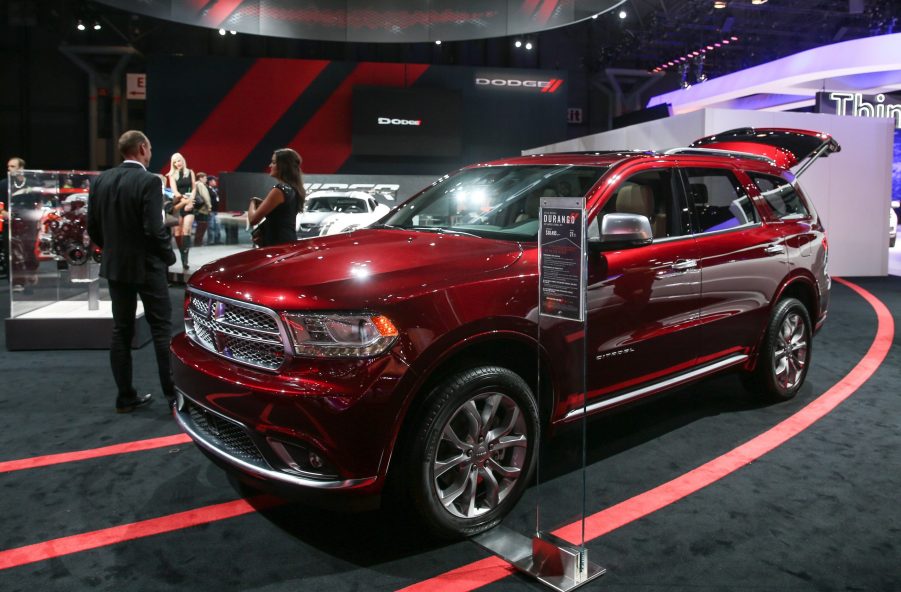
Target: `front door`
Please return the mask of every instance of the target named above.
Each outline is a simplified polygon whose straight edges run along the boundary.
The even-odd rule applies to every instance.
[[[690,233],[681,183],[674,167],[662,167],[625,176],[621,184],[614,188],[595,219],[589,222],[589,237],[599,232],[601,219],[608,213],[630,213],[648,216],[654,235],[653,244],[640,247],[606,252],[590,258],[588,267],[586,376],[589,405],[597,404],[684,369],[694,364],[698,343],[697,324],[700,283],[697,246]]]

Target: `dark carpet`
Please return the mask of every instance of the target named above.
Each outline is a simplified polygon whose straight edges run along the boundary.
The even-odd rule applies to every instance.
[[[584,589],[631,591],[682,590],[901,591],[901,362],[897,337],[887,359],[864,386],[822,420],[772,452],[697,493],[588,543],[590,559],[608,568],[607,574]],[[295,504],[1,570],[0,591],[114,590],[397,590],[489,556],[471,542],[449,544],[432,540],[391,512],[345,514]],[[815,341],[813,365],[804,388],[795,400],[777,405],[762,405],[743,391],[736,376],[726,375],[697,384],[650,403],[589,422],[586,509],[591,514],[673,479],[738,446],[785,419],[831,387],[852,369],[872,342],[877,322],[870,306],[844,285],[833,284],[830,318]],[[169,447],[0,474],[0,551],[238,499],[240,491],[191,444]],[[0,362],[0,462],[175,434],[178,430],[160,400],[127,416],[113,413],[114,391],[106,351],[3,352]],[[570,429],[547,443],[553,466],[542,467],[542,525],[550,529],[576,517],[581,494],[579,433]],[[901,277],[852,279],[884,302],[899,323]],[[135,351],[135,381],[140,391],[159,393],[152,350],[147,346]],[[532,487],[506,524],[527,533],[534,524],[536,489]],[[485,586],[484,590],[545,589],[518,574]],[[182,291],[172,288],[174,322],[180,331]],[[8,283],[0,283],[0,310],[8,310]]]

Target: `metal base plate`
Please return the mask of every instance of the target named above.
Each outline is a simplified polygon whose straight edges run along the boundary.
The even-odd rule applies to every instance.
[[[572,546],[546,533],[531,538],[501,526],[472,538],[472,540],[490,552],[510,563],[518,570],[533,577],[549,587],[560,592],[568,592],[606,573],[606,569],[588,561],[586,549]]]

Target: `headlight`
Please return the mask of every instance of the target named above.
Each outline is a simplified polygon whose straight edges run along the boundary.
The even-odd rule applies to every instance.
[[[296,354],[317,357],[363,357],[381,354],[393,344],[398,334],[397,329],[387,317],[379,315],[328,314],[293,314],[285,313],[284,317],[291,336]]]

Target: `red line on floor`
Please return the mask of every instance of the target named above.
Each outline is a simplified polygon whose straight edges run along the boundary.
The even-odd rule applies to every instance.
[[[795,414],[743,445],[676,479],[586,518],[586,541],[601,536],[677,501],[733,472],[760,457],[799,433],[824,416],[852,394],[877,370],[890,350],[894,337],[894,321],[886,306],[869,292],[845,280],[833,278],[859,294],[874,308],[878,323],[876,335],[868,351],[854,369],[831,388]],[[235,517],[282,504],[283,500],[269,496],[260,496],[251,500],[237,500],[161,517],[56,539],[0,552],[0,570],[127,541]],[[488,557],[404,588],[401,592],[420,592],[430,590],[461,592],[472,590],[507,577],[514,571],[510,565],[497,557]],[[581,523],[573,523],[554,532],[570,541],[577,541],[581,532]]]
[[[177,434],[170,436],[129,442],[91,449],[33,457],[15,460],[0,462],[0,473],[4,473],[16,471],[107,456],[153,449],[187,443],[191,441],[189,436],[185,434]]]
[[[7,569],[44,560],[136,539],[188,528],[211,522],[235,517],[283,504],[284,500],[264,495],[248,500],[240,499],[165,516],[99,530],[55,539],[22,547],[0,551],[0,570]]]
[[[853,394],[878,368],[886,358],[894,340],[894,320],[888,308],[872,294],[856,285],[840,278],[832,278],[853,290],[873,307],[878,323],[876,335],[867,352],[854,368],[837,383],[802,409],[765,432],[727,453],[671,481],[589,516],[585,520],[585,542],[597,538],[665,507],[725,477],[766,454],[808,428]],[[510,574],[514,569],[498,558],[488,558],[496,561],[488,563],[488,559],[471,563],[402,589],[400,592],[421,592],[429,590],[452,590],[456,592],[466,592],[499,580]],[[582,532],[581,522],[575,522],[552,532],[557,536],[574,544],[580,544]],[[507,565],[505,570],[497,562]]]

